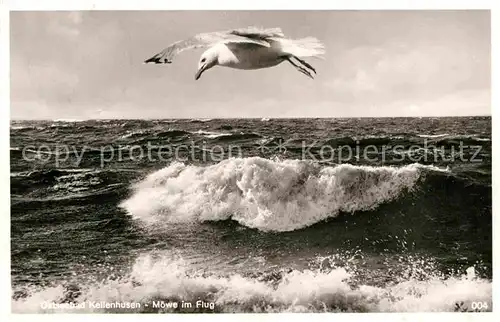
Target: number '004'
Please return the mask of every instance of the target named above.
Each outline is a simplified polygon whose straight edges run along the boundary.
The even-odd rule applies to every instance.
[[[488,305],[487,302],[472,302],[471,304],[471,308],[475,310],[483,310],[488,309]]]

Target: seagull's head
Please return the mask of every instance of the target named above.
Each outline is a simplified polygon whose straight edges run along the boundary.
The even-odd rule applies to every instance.
[[[195,79],[198,80],[203,72],[209,69],[218,64],[218,52],[212,48],[203,53],[200,58],[198,66],[198,69],[195,75]]]

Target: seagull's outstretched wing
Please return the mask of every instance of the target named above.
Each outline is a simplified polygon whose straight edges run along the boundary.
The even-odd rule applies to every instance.
[[[308,37],[300,39],[289,39],[281,37],[272,37],[267,40],[277,42],[283,53],[299,57],[310,57],[321,58],[325,53],[325,48],[324,44],[317,39],[313,37]]]
[[[284,36],[280,28],[274,28],[264,29],[253,27],[237,29],[227,31],[219,32],[202,33],[190,38],[176,42],[172,44],[157,54],[145,61],[145,63],[151,63],[160,64],[171,63],[174,56],[185,50],[199,48],[210,47],[220,42],[229,43],[251,43],[267,47],[270,47],[270,43],[266,40],[270,38],[280,38]]]
[[[284,37],[284,35],[280,28],[269,28],[265,29],[254,27],[247,27],[249,28],[235,29],[227,32],[228,33],[249,38],[253,39],[257,39],[266,40],[272,37],[276,38],[280,38]]]

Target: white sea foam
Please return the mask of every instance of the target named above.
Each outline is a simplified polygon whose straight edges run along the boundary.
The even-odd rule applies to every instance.
[[[147,223],[164,224],[172,223],[214,221],[232,219],[245,226],[266,231],[290,231],[306,227],[328,218],[337,216],[340,211],[349,212],[373,210],[382,203],[395,199],[402,193],[413,188],[421,176],[423,169],[435,168],[416,164],[399,167],[373,167],[344,164],[333,167],[322,167],[309,161],[293,160],[275,161],[257,157],[228,159],[215,165],[201,167],[176,163],[151,174],[141,182],[135,185],[133,195],[121,205],[133,216]]]
[[[137,131],[132,131],[125,134],[121,136],[120,135],[120,139],[125,139],[136,136],[146,135],[150,133],[150,131],[148,130],[135,130]]]
[[[429,134],[418,134],[417,136],[424,138],[438,138],[447,136],[450,134],[445,133],[443,134],[433,134],[435,135]]]
[[[233,134],[229,133],[214,132],[208,131],[199,130],[195,132],[190,132],[193,134],[195,134],[203,136],[207,138],[214,138],[226,136],[230,136]]]
[[[455,135],[450,137],[450,138],[455,139],[471,139],[477,141],[491,141],[491,139],[489,138],[479,137],[476,135],[469,136],[465,135]],[[427,134],[418,134],[417,136],[424,138],[442,138],[448,136],[450,136],[450,134],[445,133],[443,134],[437,134],[433,135]]]
[[[471,302],[486,302],[491,311],[492,285],[490,281],[475,277],[473,266],[465,274],[444,279],[428,271],[425,279],[417,279],[413,278],[387,286],[352,285],[353,273],[339,267],[326,271],[314,270],[284,272],[278,280],[266,281],[237,274],[226,276],[219,276],[211,274],[200,274],[188,269],[186,263],[179,259],[152,256],[148,254],[144,254],[137,259],[130,273],[126,277],[118,279],[109,279],[102,282],[79,286],[77,292],[81,294],[74,301],[80,303],[89,301],[122,302],[139,302],[143,306],[136,311],[145,311],[145,303],[151,305],[152,300],[195,302],[200,299],[214,302],[218,312],[320,312],[325,311],[374,312],[410,312],[455,311],[456,303],[463,302],[469,311]],[[28,297],[12,300],[12,311],[18,313],[55,312],[74,313],[106,311],[87,307],[83,309],[67,309],[43,310],[40,304],[44,302],[60,302],[68,297],[68,290],[60,285],[55,287],[28,290]],[[127,312],[123,310],[114,310],[118,312]]]
[[[29,129],[33,129],[33,126],[12,126],[11,124],[10,129],[12,130],[16,130]]]
[[[53,190],[58,191],[63,191],[78,192],[88,190],[90,187],[95,186],[102,184],[102,180],[96,175],[100,172],[98,171],[92,171],[94,172],[89,172],[75,173],[61,176],[56,178],[56,184],[52,188]]]

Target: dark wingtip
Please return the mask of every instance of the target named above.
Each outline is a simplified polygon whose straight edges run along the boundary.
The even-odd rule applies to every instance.
[[[148,64],[152,63],[157,64],[171,64],[172,62],[166,59],[162,59],[161,57],[154,56],[144,61],[144,64]]]
[[[159,59],[155,57],[152,57],[144,61],[145,64],[153,63],[157,64],[161,63]]]

